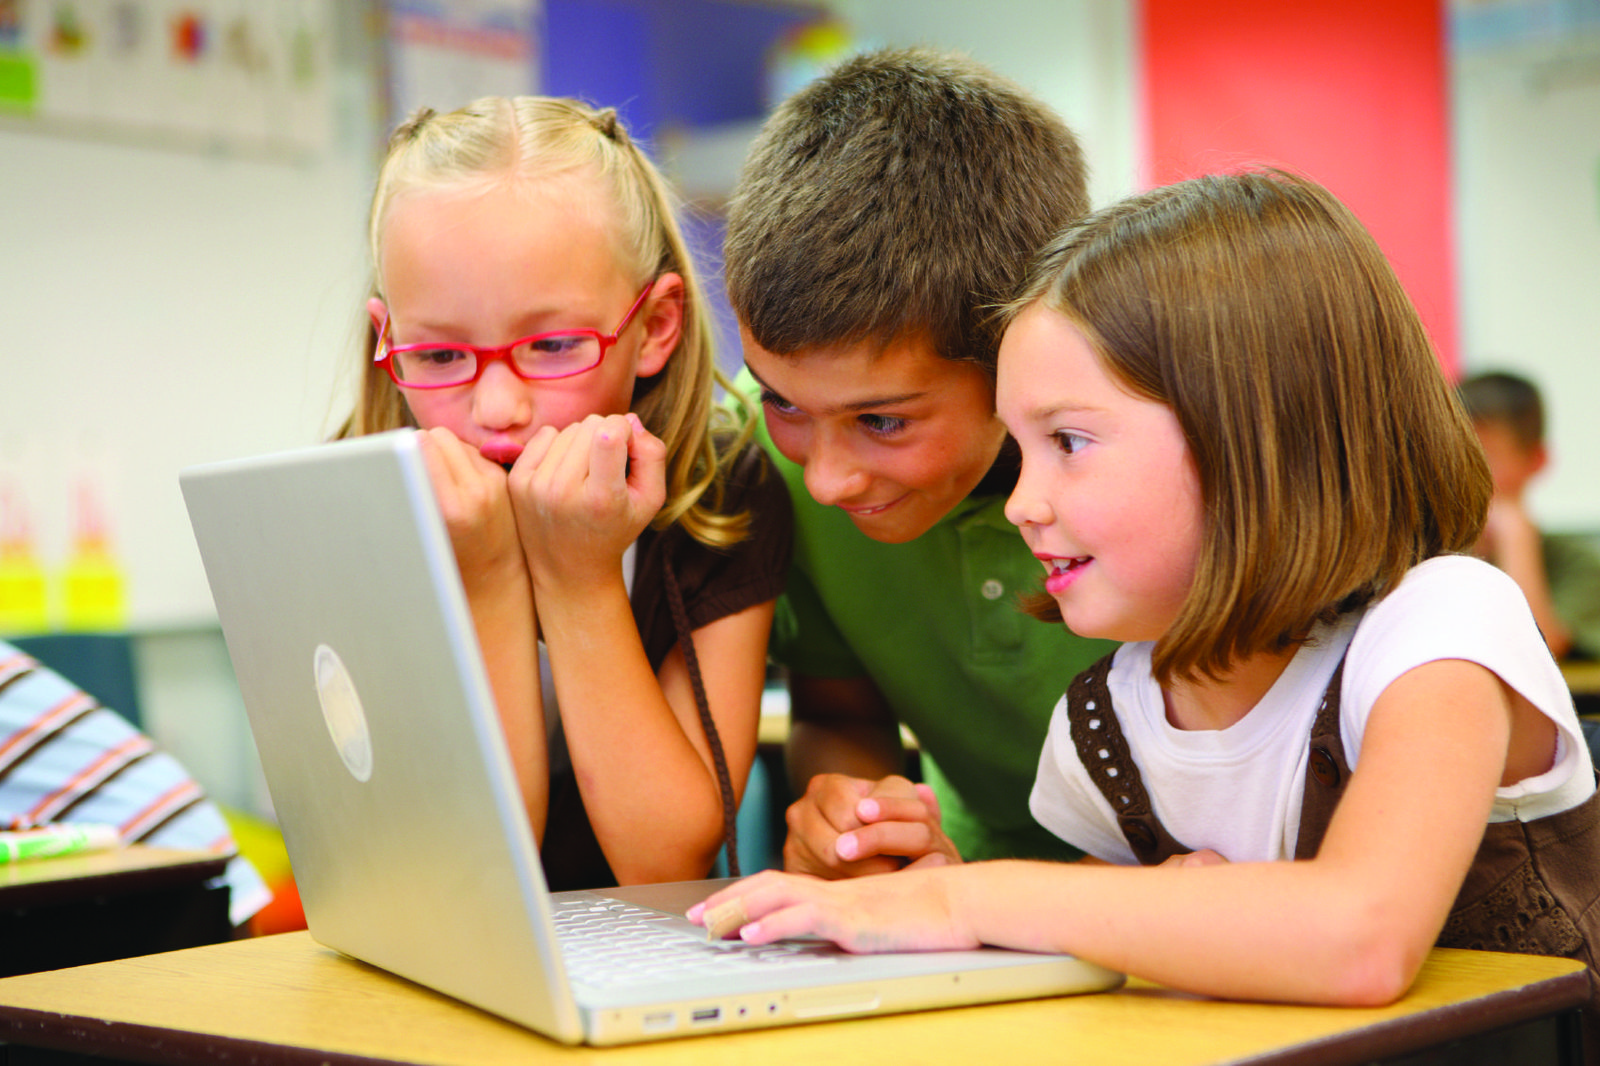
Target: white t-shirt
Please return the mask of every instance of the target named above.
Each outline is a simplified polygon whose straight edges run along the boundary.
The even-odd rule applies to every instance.
[[[1498,568],[1466,556],[1433,558],[1412,569],[1388,598],[1317,630],[1258,704],[1238,722],[1224,730],[1184,731],[1167,722],[1162,694],[1150,674],[1150,643],[1128,644],[1118,650],[1107,680],[1117,718],[1156,815],[1174,838],[1192,849],[1212,848],[1232,862],[1292,859],[1298,834],[1311,731],[1321,697],[1342,657],[1341,734],[1350,769],[1357,768],[1366,721],[1374,702],[1393,681],[1416,666],[1442,659],[1463,659],[1486,666],[1558,725],[1558,744],[1550,770],[1498,790],[1490,821],[1533,820],[1579,805],[1595,790],[1593,766],[1563,677],[1546,648],[1519,587]],[[1035,818],[1059,837],[1099,858],[1124,865],[1138,862],[1108,803],[1079,760],[1071,735],[1064,696],[1053,713],[1030,803]],[[1419,787],[1426,787],[1426,767],[1419,766]]]

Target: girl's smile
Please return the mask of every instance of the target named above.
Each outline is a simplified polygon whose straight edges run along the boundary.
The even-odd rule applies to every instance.
[[[1086,556],[1071,558],[1058,558],[1042,555],[1037,555],[1045,565],[1047,572],[1045,588],[1050,595],[1060,597],[1066,590],[1082,573],[1093,559]]]

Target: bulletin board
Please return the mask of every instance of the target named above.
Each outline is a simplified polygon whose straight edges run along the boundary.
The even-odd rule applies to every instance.
[[[540,42],[541,0],[389,0],[385,7],[384,27],[387,97],[386,128],[391,128],[422,104],[444,111],[485,95],[516,95],[540,92],[541,81]]]
[[[325,150],[331,134],[331,0],[72,0],[0,0],[0,117],[47,133],[80,135],[135,143],[213,149],[252,154],[303,156]]]

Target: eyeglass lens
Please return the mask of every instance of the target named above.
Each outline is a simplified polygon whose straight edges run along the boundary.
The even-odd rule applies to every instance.
[[[520,342],[510,348],[510,355],[520,376],[534,379],[570,376],[590,369],[602,360],[602,347],[597,335],[585,332],[546,335]],[[476,376],[478,356],[472,349],[440,345],[393,352],[393,364],[396,374],[404,383],[430,387],[437,387],[468,382]]]

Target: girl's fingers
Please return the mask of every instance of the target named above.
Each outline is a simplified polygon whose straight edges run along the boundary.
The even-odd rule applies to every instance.
[[[647,505],[653,503],[651,514],[665,501],[665,486],[667,449],[665,444],[647,430],[636,414],[630,412],[626,417],[631,431],[627,443],[627,462],[626,479],[629,491],[645,500]]]
[[[592,429],[587,419],[574,424],[555,434],[549,448],[537,467],[536,476],[544,485],[553,486],[568,484],[576,473],[580,479],[587,464],[588,446]]]
[[[448,429],[435,428],[428,430],[419,430],[419,441],[425,464],[436,489],[462,483],[470,468],[459,441]]]
[[[698,924],[720,928],[724,937],[733,936],[754,944],[763,944],[787,938],[811,934],[829,938],[848,937],[843,929],[824,919],[829,912],[825,898],[831,886],[819,879],[771,871],[764,871],[716,893],[688,910],[688,918]]]
[[[559,431],[549,426],[541,427],[529,440],[513,469],[511,477],[515,494],[519,500],[544,508],[565,482],[575,437],[583,424],[579,423]]]
[[[753,894],[774,881],[781,882],[796,875],[781,874],[775,871],[763,871],[718,890],[703,901],[692,905],[686,913],[689,920],[698,924],[704,924],[706,914],[736,901],[742,902],[746,915],[752,917],[758,914],[758,905],[752,898]]]
[[[612,416],[596,421],[588,447],[588,476],[591,482],[598,487],[622,486],[630,479],[629,463],[633,450],[631,425],[624,417]]]
[[[789,938],[810,935],[814,935],[833,940],[837,939],[823,929],[818,920],[818,908],[812,903],[797,903],[769,912],[758,920],[754,920],[744,925],[739,932],[739,938],[750,944],[761,945]],[[840,941],[840,946],[849,949],[848,945]]]
[[[542,463],[556,440],[558,432],[550,426],[543,426],[533,434],[525,445],[522,453],[514,464],[513,471],[531,471]]]
[[[462,442],[446,428],[437,428],[419,432],[420,447],[433,489],[441,510],[448,522],[471,522],[477,520],[493,502],[502,472]]]
[[[528,444],[517,466],[517,477],[524,478],[539,498],[549,501],[567,500],[589,510],[614,511],[626,497],[642,499],[652,515],[664,499],[665,447],[631,414],[624,416],[590,416],[557,432],[543,428]],[[627,510],[638,510],[630,504]]]

